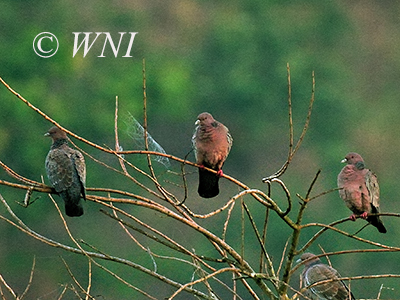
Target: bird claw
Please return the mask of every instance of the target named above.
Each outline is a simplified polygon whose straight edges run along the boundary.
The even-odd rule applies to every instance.
[[[368,215],[368,212],[365,212],[361,214],[360,217],[364,219],[367,219]]]
[[[203,170],[204,170],[205,166],[203,165],[199,165],[199,168]]]
[[[352,221],[356,221],[356,216],[357,215],[353,214],[348,218]]]
[[[216,175],[219,177],[222,177],[223,176],[223,172],[221,168],[220,170],[218,170]]]

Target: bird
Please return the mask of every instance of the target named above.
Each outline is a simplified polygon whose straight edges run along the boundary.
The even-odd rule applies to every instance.
[[[230,151],[233,140],[228,128],[221,123],[215,120],[211,114],[207,112],[199,114],[195,123],[196,128],[192,138],[193,147],[195,152],[196,162],[200,166],[199,171],[199,177],[198,194],[204,198],[211,198],[217,196],[219,193],[219,179],[223,174],[222,167]],[[217,174],[211,172],[204,169],[206,167],[217,171]]]
[[[332,279],[337,279],[341,277],[335,269],[327,265],[322,263],[320,259],[315,255],[311,253],[303,253],[297,262],[304,262],[304,269],[300,276],[303,287],[307,287],[317,282]],[[304,295],[312,299],[350,300],[355,300],[354,296],[342,280],[334,280],[311,287],[304,292]]]
[[[67,216],[74,217],[80,216],[84,214],[82,203],[80,198],[86,199],[85,185],[86,179],[86,167],[83,155],[77,150],[73,149],[68,146],[68,141],[66,133],[57,127],[51,127],[45,135],[52,138],[52,144],[45,161],[46,172],[49,180],[58,194],[65,201],[65,211]]]
[[[377,176],[370,170],[365,167],[364,161],[360,154],[353,152],[349,152],[341,162],[343,163],[347,163],[339,173],[337,181],[339,189],[339,194],[347,206],[353,213],[350,217],[351,221],[355,221],[357,215],[366,220],[372,225],[376,227],[380,233],[386,233],[387,231],[382,221],[378,215],[369,215],[379,213],[379,193],[379,186]]]

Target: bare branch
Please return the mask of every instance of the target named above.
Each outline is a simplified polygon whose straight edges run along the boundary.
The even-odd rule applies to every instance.
[[[62,299],[68,290],[80,298],[93,299],[92,267],[98,267],[127,287],[150,299],[158,298],[123,276],[106,267],[101,260],[123,265],[160,281],[175,289],[169,299],[175,299],[184,291],[197,298],[208,299],[223,299],[217,292],[216,283],[231,293],[233,299],[289,299],[288,292],[295,292],[290,299],[309,298],[302,293],[312,287],[329,281],[319,282],[299,290],[290,284],[291,277],[303,263],[294,265],[295,256],[305,251],[329,230],[342,239],[350,238],[364,245],[371,245],[374,249],[353,249],[325,253],[324,247],[320,247],[327,259],[332,255],[378,252],[400,252],[400,246],[393,242],[393,246],[358,237],[358,231],[352,234],[337,228],[339,224],[349,221],[349,217],[327,224],[312,222],[303,224],[303,217],[309,203],[339,189],[333,189],[312,195],[322,170],[316,172],[304,195],[292,191],[281,177],[287,171],[309,128],[315,95],[315,77],[313,71],[311,95],[306,118],[300,135],[295,143],[294,134],[290,65],[287,63],[288,111],[288,152],[286,160],[280,169],[262,180],[267,184],[264,189],[256,189],[227,174],[221,176],[234,186],[229,197],[208,209],[206,201],[200,211],[186,203],[190,186],[186,177],[191,172],[184,169],[201,167],[187,160],[190,151],[183,159],[169,154],[155,151],[148,130],[149,125],[145,59],[143,59],[142,71],[143,79],[143,126],[139,124],[143,131],[144,147],[140,150],[122,149],[118,130],[119,100],[115,98],[114,126],[115,146],[101,146],[66,129],[16,92],[0,78],[1,83],[22,102],[45,119],[62,129],[72,137],[86,144],[86,152],[70,140],[71,144],[100,166],[105,172],[105,176],[119,176],[127,183],[134,186],[135,190],[120,190],[115,188],[91,187],[86,188],[86,199],[96,205],[107,218],[107,222],[118,224],[124,233],[118,237],[117,243],[132,242],[151,259],[150,269],[137,262],[111,255],[107,247],[77,239],[69,227],[70,219],[65,218],[52,196],[56,191],[43,183],[22,176],[0,160],[0,166],[16,183],[0,180],[0,185],[26,191],[23,200],[16,203],[27,207],[37,199],[31,200],[33,193],[45,193],[52,200],[65,230],[70,240],[63,244],[36,232],[18,217],[0,193],[0,200],[9,215],[0,215],[0,219],[33,238],[52,247],[88,257],[88,274],[87,285],[79,282],[67,263],[63,261],[74,283],[64,286],[58,299]],[[167,158],[178,163],[181,171],[169,170],[167,174],[179,179],[178,184],[169,178],[160,181],[153,165],[152,156]],[[275,233],[269,231],[269,222],[275,213],[281,222],[283,231],[291,233],[284,239],[287,243],[277,245],[282,253],[272,253],[270,244],[275,243]],[[32,286],[35,267],[34,259],[28,284],[20,298],[0,274],[0,292],[2,299],[6,299],[2,286],[17,300],[25,297]],[[187,231],[204,240],[212,254],[207,254],[186,245]],[[176,265],[185,267],[187,279],[184,284],[173,280],[174,274],[162,265],[166,260]],[[384,278],[400,278],[398,274],[365,275],[339,278],[348,281]],[[133,163],[132,155],[146,157],[148,170],[142,169]],[[107,153],[118,167],[96,158]],[[255,241],[260,247],[259,259],[252,253],[254,246],[247,241]],[[275,185],[278,185],[278,192],[283,192],[283,201],[275,202]],[[380,213],[375,215],[399,218],[400,213]],[[144,211],[157,216],[150,221],[140,213]],[[181,235],[174,233],[170,228],[184,228]],[[300,234],[307,239],[304,245],[299,244]],[[241,221],[236,203],[240,199],[241,206]],[[299,206],[292,198],[293,193],[300,199]],[[169,222],[167,227],[164,222],[157,222],[159,217]],[[252,227],[248,231],[246,217]],[[218,171],[204,168],[213,174]],[[382,285],[377,298],[381,296]],[[178,193],[170,192],[178,188]],[[231,235],[231,227],[235,232]]]
[[[17,295],[13,290],[7,283],[1,274],[0,275],[0,282],[3,283],[3,284],[8,291],[9,292],[10,292],[15,299],[18,299]],[[4,294],[2,292],[2,296],[5,300]]]
[[[36,261],[36,257],[34,256],[29,280],[27,285],[24,291],[19,298],[19,300],[22,300],[25,296],[29,290],[32,284],[34,271],[35,269]]]

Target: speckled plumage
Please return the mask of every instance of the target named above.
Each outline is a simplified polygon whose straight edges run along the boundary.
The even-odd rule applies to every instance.
[[[370,214],[379,213],[379,187],[377,177],[371,170],[367,169],[361,156],[356,153],[352,152],[347,154],[345,158],[342,162],[347,162],[346,166],[342,169],[338,176],[338,187],[341,188],[339,191],[340,196],[344,201],[347,206],[354,214],[350,218],[355,221],[355,215],[359,215],[377,228],[379,232],[383,233],[387,232],[379,216],[367,216]]]
[[[66,133],[57,127],[53,127],[44,135],[52,138],[53,142],[45,162],[46,171],[48,178],[58,194],[59,194],[65,203],[65,211],[67,215],[72,217],[77,216],[81,216],[83,213],[83,207],[80,199],[81,195],[85,199],[86,166],[83,155],[79,151],[69,147]]]
[[[307,287],[317,282],[329,279],[336,279],[341,277],[335,269],[327,265],[322,263],[318,257],[311,253],[304,253],[298,261],[306,261],[304,265],[304,269],[301,276],[302,287]],[[350,300],[356,300],[343,281],[337,280],[314,286],[308,289],[304,293],[306,296],[313,299]]]
[[[204,112],[199,115],[196,122],[197,127],[192,138],[196,159],[196,163],[202,166],[218,171],[217,175],[199,167],[199,181],[198,192],[201,197],[210,198],[217,196],[219,193],[219,185],[218,187],[219,178],[222,173],[222,167],[230,151],[233,139],[232,138],[227,127],[213,118],[211,114]]]

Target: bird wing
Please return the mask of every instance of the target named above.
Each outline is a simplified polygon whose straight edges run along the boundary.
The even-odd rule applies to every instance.
[[[86,167],[83,155],[80,151],[79,151],[69,147],[64,150],[68,153],[68,157],[69,157],[71,161],[75,172],[77,172],[81,187],[81,192],[83,196],[84,199],[86,199],[85,191],[86,181]]]
[[[74,154],[73,152],[71,157],[72,161],[73,159],[74,165],[77,171],[81,182],[84,187],[86,183],[86,167],[85,163],[84,158],[81,152],[74,150]]]
[[[197,147],[196,142],[197,144],[197,138],[198,134],[199,126],[196,126],[195,130],[192,137],[192,145],[194,152],[196,160],[198,160],[197,157]]]
[[[365,179],[366,185],[370,199],[370,202],[375,209],[379,212],[379,196],[380,192],[377,177],[372,171],[368,170],[368,171],[365,175]]]
[[[230,151],[232,145],[233,139],[227,127],[220,123],[219,122],[216,128],[214,136],[214,144],[213,155],[212,159],[217,168],[217,169],[221,169]]]
[[[310,290],[316,295],[322,299],[343,300],[349,299],[349,292],[345,284],[341,281],[331,281],[326,283],[325,283],[311,287]],[[340,277],[340,276],[336,270],[326,265],[322,264],[318,264],[310,267],[305,273],[304,279],[307,285],[311,285],[320,281],[331,279],[336,279]]]
[[[227,127],[225,126],[224,125],[226,132],[226,134],[228,142],[228,146],[227,157],[229,153],[232,146],[233,140],[233,139]]]
[[[45,163],[47,175],[52,185],[57,192],[61,192],[67,189],[72,185],[73,179],[73,165],[67,153],[63,149],[57,148],[49,151],[49,152],[46,158],[46,163]]]

